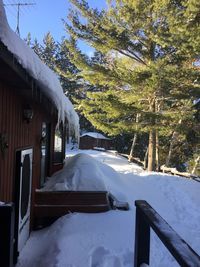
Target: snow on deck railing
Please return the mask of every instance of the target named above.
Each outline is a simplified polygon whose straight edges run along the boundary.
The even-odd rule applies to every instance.
[[[74,131],[76,136],[80,135],[79,134],[79,121],[78,116],[74,109],[72,104],[68,98],[64,94],[59,80],[56,74],[44,64],[31,48],[9,27],[6,16],[2,0],[0,0],[0,40],[7,48],[9,52],[11,52],[21,66],[28,72],[31,77],[35,79],[38,85],[45,95],[50,98],[52,102],[58,110],[58,121],[64,121],[66,116],[70,126]]]
[[[185,177],[190,178],[198,178],[198,176],[194,174],[187,172],[181,172],[177,170],[178,169],[172,167],[168,167],[164,165],[163,164],[160,168],[160,170],[164,173],[171,173],[171,174]]]
[[[137,200],[139,201],[135,201],[136,209],[136,217],[135,240],[135,256],[134,267],[140,267],[143,263],[149,265],[150,247],[150,227],[151,227],[165,246],[180,265],[186,267],[195,267],[200,266],[200,256],[179,236],[161,216],[145,201],[141,200]]]

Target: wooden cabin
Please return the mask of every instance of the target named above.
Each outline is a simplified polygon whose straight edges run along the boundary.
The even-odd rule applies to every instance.
[[[82,149],[88,149],[99,148],[103,148],[107,150],[110,149],[112,149],[112,141],[111,139],[104,136],[103,134],[95,132],[89,132],[81,135],[80,140],[79,148]]]
[[[0,262],[2,267],[12,266],[12,254],[14,249],[14,253],[15,261],[29,236],[30,230],[33,224],[35,196],[35,191],[43,186],[46,178],[62,168],[65,155],[65,145],[66,127],[68,123],[68,118],[72,118],[77,116],[73,108],[71,103],[64,94],[57,77],[47,66],[45,66],[37,56],[8,26],[2,1],[0,1],[0,237]],[[12,227],[8,229],[12,220],[14,227],[14,233]],[[69,125],[74,123],[73,118]],[[8,234],[7,230],[12,232]],[[6,248],[10,245],[10,249]]]
[[[8,25],[2,0],[0,0],[0,238],[0,263],[1,267],[13,267],[13,264],[17,262],[17,258],[29,237],[30,231],[34,228],[43,227],[51,223],[61,216],[69,212],[101,212],[108,211],[113,205],[109,204],[114,201],[107,191],[90,192],[84,191],[57,191],[47,192],[39,190],[44,185],[46,178],[62,168],[65,155],[65,142],[66,130],[78,139],[79,123],[78,116],[74,110],[73,105],[65,95],[56,74],[51,71],[25,43],[12,31]]]
[[[15,59],[2,43],[0,43],[0,202],[13,202],[15,205],[15,228],[16,234],[15,239],[17,243],[17,251],[21,250],[28,236],[32,221],[31,219],[34,200],[34,192],[36,188],[40,188],[44,183],[47,176],[51,176],[54,172],[62,168],[65,153],[64,149],[65,145],[65,125],[61,124],[59,129],[56,129],[58,115],[58,111],[52,101],[43,92],[37,83]]]

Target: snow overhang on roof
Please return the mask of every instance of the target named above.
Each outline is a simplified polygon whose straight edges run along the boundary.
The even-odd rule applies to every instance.
[[[200,98],[195,100],[194,100],[193,104],[195,105],[199,105],[200,103]]]
[[[27,44],[9,27],[6,16],[5,11],[2,0],[0,0],[0,40],[13,55],[17,61],[28,73],[31,77],[35,79],[42,92],[50,99],[55,106],[58,112],[58,121],[63,121],[67,118],[69,125],[70,129],[75,132],[75,136],[79,136],[79,119],[77,114],[74,109],[73,105],[63,92],[62,88],[57,75],[53,71],[47,67]]]
[[[89,136],[96,139],[100,139],[111,140],[111,139],[106,137],[100,133],[94,132],[89,132],[82,134],[81,137],[88,136]]]

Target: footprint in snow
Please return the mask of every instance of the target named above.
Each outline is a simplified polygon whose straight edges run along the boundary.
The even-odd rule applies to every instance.
[[[122,265],[120,259],[120,258],[115,255],[112,255],[108,250],[103,247],[99,247],[92,251],[90,258],[90,262],[89,266],[92,267],[122,267]]]

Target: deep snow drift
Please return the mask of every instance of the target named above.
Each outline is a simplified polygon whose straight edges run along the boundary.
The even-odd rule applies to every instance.
[[[110,190],[120,199],[124,197],[128,201],[131,208],[129,211],[113,211],[97,214],[87,214],[75,213],[64,216],[56,221],[53,225],[48,228],[32,233],[30,238],[20,256],[17,267],[123,267],[132,267],[133,263],[135,220],[135,214],[134,201],[137,199],[143,199],[149,202],[157,211],[178,233],[182,238],[186,240],[195,251],[200,254],[200,215],[199,211],[200,197],[200,183],[195,181],[175,176],[153,173],[144,172],[141,168],[134,164],[129,164],[126,159],[118,156],[103,152],[91,151],[80,151],[85,154],[85,160],[83,155],[78,157],[83,158],[84,163],[82,167],[78,164],[77,168],[84,168],[83,174],[89,174],[91,169],[94,171],[96,167],[99,174],[103,174],[101,178],[107,189]],[[151,239],[151,262],[150,266],[157,267],[170,267],[179,266],[154,234],[152,232]],[[75,160],[67,158],[68,166]],[[94,158],[92,159],[86,155],[88,154]]]
[[[68,190],[77,191],[77,190],[84,191],[105,191],[106,187],[104,183],[102,178],[104,175],[103,168],[104,170],[104,165],[94,160],[91,156],[80,153],[73,157],[69,158],[66,163],[63,169],[55,174],[53,177],[49,178],[42,189],[42,191],[58,191],[56,190],[64,191]],[[89,166],[89,172],[87,171]]]

